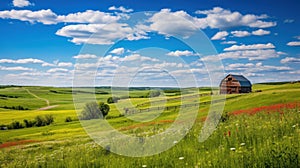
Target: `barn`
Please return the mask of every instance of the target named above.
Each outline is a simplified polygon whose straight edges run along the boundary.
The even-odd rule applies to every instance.
[[[221,81],[220,86],[220,94],[232,94],[237,93],[235,94],[242,93],[248,93],[252,91],[252,85],[250,81],[242,75],[237,75],[229,74]]]

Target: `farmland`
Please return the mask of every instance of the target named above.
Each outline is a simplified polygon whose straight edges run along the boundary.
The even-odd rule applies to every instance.
[[[0,125],[8,125],[15,121],[22,123],[24,119],[33,120],[37,116],[50,115],[54,116],[54,123],[47,126],[16,129],[0,130],[0,167],[118,167],[122,164],[122,167],[299,167],[300,163],[300,83],[283,83],[281,84],[255,84],[253,88],[254,92],[249,94],[239,94],[227,95],[223,113],[228,115],[222,123],[221,121],[213,134],[205,142],[198,142],[199,136],[210,107],[211,91],[217,99],[216,91],[205,88],[199,88],[196,93],[194,88],[185,89],[180,92],[176,89],[165,91],[163,96],[148,98],[149,89],[130,88],[128,96],[124,91],[120,90],[116,95],[123,98],[118,103],[110,104],[110,111],[106,119],[113,128],[125,134],[142,137],[154,135],[164,132],[175,120],[179,112],[174,108],[183,104],[198,103],[197,117],[193,126],[181,141],[174,141],[174,146],[170,149],[152,156],[134,158],[115,154],[107,148],[103,148],[95,143],[87,134],[79,121],[73,102],[72,88],[65,88],[26,86],[1,87],[0,92]],[[106,102],[107,98],[111,96],[111,89],[106,87],[92,88],[76,88],[73,93],[82,97],[89,102],[94,95],[97,101]],[[119,108],[123,109],[129,103],[141,110],[156,107],[171,107],[168,109],[164,109],[158,117],[153,117],[153,120],[142,122],[131,120],[129,117],[142,118],[147,112],[147,116],[156,116],[155,111],[143,112],[127,116]],[[11,107],[23,106],[24,110],[16,110]],[[77,107],[83,107],[84,104],[76,104]],[[71,122],[66,122],[67,117],[71,118]],[[187,99],[178,99],[182,96]],[[197,94],[197,97],[190,96]]]

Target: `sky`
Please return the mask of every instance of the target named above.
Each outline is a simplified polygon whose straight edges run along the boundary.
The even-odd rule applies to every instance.
[[[253,83],[287,81],[300,80],[300,31],[299,10],[300,4],[299,0],[273,1],[247,0],[243,1],[237,0],[226,1],[214,0],[191,0],[187,1],[179,0],[100,0],[66,0],[62,1],[54,0],[49,1],[39,0],[0,0],[0,85],[81,86],[166,86],[178,87],[218,85],[221,79],[229,73],[243,75]]]

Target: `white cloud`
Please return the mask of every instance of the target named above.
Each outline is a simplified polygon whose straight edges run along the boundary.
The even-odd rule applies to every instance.
[[[261,29],[259,29],[255,31],[252,31],[252,34],[255,35],[259,36],[266,35],[270,34],[270,31],[268,31]]]
[[[97,58],[97,56],[92,54],[83,54],[79,55],[73,56],[73,58],[78,59],[93,59]]]
[[[63,72],[67,72],[70,70],[63,68],[54,68],[50,69],[46,72],[50,73]]]
[[[252,34],[247,31],[233,31],[230,33],[234,35],[232,36],[239,37],[244,37],[249,36]]]
[[[35,69],[24,67],[19,66],[15,67],[10,67],[0,66],[0,70],[5,71],[32,71]]]
[[[276,47],[271,43],[266,43],[268,44],[259,44],[247,45],[243,45],[237,46],[239,45],[234,45],[230,47],[224,49],[224,51],[230,51],[245,50],[250,50],[265,49],[272,49]]]
[[[59,67],[71,67],[74,65],[70,62],[60,62],[56,65]]]
[[[212,55],[206,56],[201,58],[202,61],[217,61],[221,59],[236,59],[234,60],[243,59],[248,59],[249,61],[256,60],[266,60],[272,58],[277,58],[281,55],[286,55],[286,54],[282,52],[278,52],[273,49],[266,49],[262,50],[248,50],[234,51],[221,53],[217,55]]]
[[[238,42],[234,41],[225,41],[221,42],[221,44],[236,44]]]
[[[13,10],[7,11],[9,10],[1,11],[0,12],[0,18],[5,19],[15,19],[23,21],[27,21],[31,23],[35,23],[37,22],[45,24],[56,24],[57,22],[56,17],[57,19],[57,15],[49,9],[45,10],[44,9],[42,10],[37,11],[23,10]]]
[[[150,61],[155,62],[159,61],[158,59],[144,56],[142,56],[139,54],[134,54],[126,56],[123,58],[121,58],[121,61]]]
[[[118,7],[114,6],[112,6],[108,8],[109,10],[116,11],[120,11],[124,13],[128,13],[133,12],[133,9],[126,9],[126,8],[122,6]]]
[[[212,40],[224,40],[227,38],[224,38],[230,34],[226,31],[219,31],[221,32],[217,32],[211,39]]]
[[[202,21],[206,22],[206,25],[211,28],[217,28],[221,29],[233,27],[246,26],[254,28],[264,28],[276,26],[276,22],[272,22],[264,21],[262,20],[265,19],[269,16],[265,15],[259,15],[261,16],[250,14],[243,15],[237,11],[233,12],[219,7],[215,7],[211,10],[202,10],[204,11],[199,10],[194,13],[199,14],[206,15],[206,18]]]
[[[40,64],[45,63],[45,62],[39,59],[29,58],[25,58],[27,59],[19,59],[15,60],[9,59],[0,59],[0,63],[6,63],[19,64],[23,64],[34,63],[38,63]]]
[[[172,51],[166,54],[166,55],[171,56],[177,56],[175,57],[184,56],[193,56],[198,55],[194,53],[194,52],[186,50],[182,51],[178,50],[174,51]]]
[[[291,57],[287,57],[283,59],[282,58],[280,62],[283,63],[300,63],[300,58]]]
[[[141,34],[143,33],[132,28],[127,24],[123,23],[109,23],[107,24],[86,24],[68,25],[60,29],[56,32],[56,35],[58,35],[66,37],[70,37],[71,39],[70,41],[76,44],[88,43],[89,44],[112,44],[117,40],[122,39],[135,40],[149,38]]]
[[[44,10],[45,9],[36,11],[26,10],[10,10],[0,11],[0,18],[5,19],[14,19],[22,21],[27,21],[31,23],[35,23],[37,22],[42,23],[47,25],[51,24],[55,24],[63,22],[68,23],[92,23],[96,24],[103,23],[110,23],[115,22],[120,19],[120,16],[115,16],[109,13],[107,13],[99,11],[87,10],[84,12],[71,13],[66,15],[58,15],[55,13],[50,9]]]
[[[99,11],[87,10],[84,12],[71,13],[67,15],[59,15],[56,20],[57,20],[57,22],[76,23],[108,23],[115,22],[121,18],[118,16],[114,16],[108,13],[103,12]]]
[[[125,52],[125,49],[123,48],[117,48],[113,49],[110,53],[114,54],[121,55]]]
[[[279,66],[267,65],[263,65],[263,63],[259,62],[255,64],[251,63],[245,63],[247,64],[239,63],[230,64],[224,67],[228,71],[244,71],[245,73],[262,72],[262,73],[268,71],[284,71],[291,70],[291,68],[286,66]]]
[[[292,19],[286,19],[285,18],[284,23],[293,23],[295,21]]]
[[[13,0],[13,6],[18,7],[25,7],[27,6],[34,5],[27,0]]]
[[[291,41],[293,42],[288,42],[287,45],[290,46],[300,46],[300,41]]]
[[[190,37],[196,31],[200,28],[202,27],[201,23],[198,18],[193,17],[188,14],[184,11],[179,11],[173,12],[172,13],[170,9],[162,9],[161,11],[154,14],[149,20],[150,24],[151,22],[150,28],[152,31],[156,31],[161,34],[168,36],[178,36],[186,38]]]
[[[282,52],[278,52],[273,49],[262,49],[264,50],[259,49],[257,50],[242,50],[238,51],[226,52],[218,54],[218,56],[222,59],[247,59],[251,61],[252,60],[266,60],[272,58],[276,58],[280,56],[280,55],[284,55],[286,54]],[[213,57],[215,56],[206,56],[208,57],[204,57],[204,59],[212,60],[217,59]]]

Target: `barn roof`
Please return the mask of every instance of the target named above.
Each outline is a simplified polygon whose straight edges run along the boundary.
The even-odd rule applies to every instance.
[[[230,75],[234,78],[239,81],[240,85],[243,87],[251,87],[252,86],[249,80],[242,75],[237,75],[229,74],[228,77]]]

